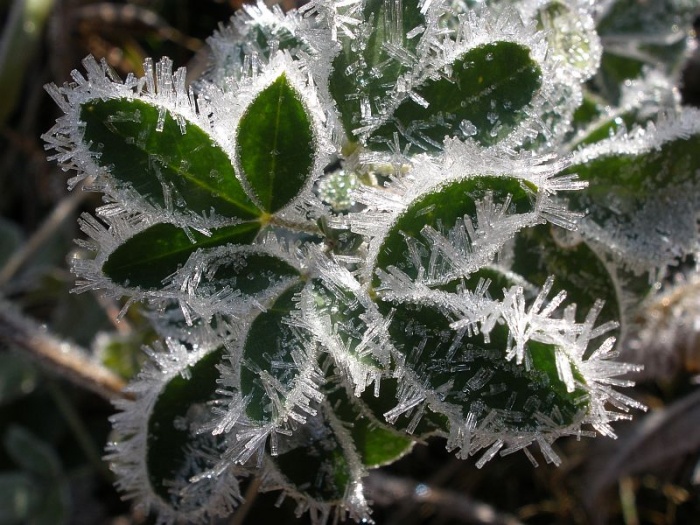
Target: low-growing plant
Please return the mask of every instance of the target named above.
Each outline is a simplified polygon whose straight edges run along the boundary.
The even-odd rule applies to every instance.
[[[129,388],[131,399],[119,402],[108,456],[123,494],[157,513],[160,522],[201,522],[236,511],[240,479],[257,475],[262,491],[278,490],[322,524],[332,515],[371,518],[362,480],[370,469],[393,462],[429,436],[444,436],[447,448],[481,466],[495,456],[521,451],[532,461],[561,462],[552,445],[561,436],[615,435],[611,424],[642,404],[616,390],[631,383],[620,377],[638,367],[614,360],[633,328],[635,311],[675,263],[696,252],[700,114],[680,105],[669,77],[645,65],[661,55],[667,61],[681,53],[668,42],[627,48],[628,54],[604,46],[606,34],[633,33],[623,20],[635,9],[633,2],[608,2],[603,8],[584,0],[543,0],[479,3],[439,0],[313,0],[295,12],[250,5],[211,38],[212,67],[190,86],[169,59],[144,63],[145,76],[122,79],[90,56],[70,84],[46,88],[65,114],[44,137],[54,159],[77,174],[68,184],[104,193],[104,206],[80,220],[88,239],[78,243],[94,256],[74,258],[79,291],[98,290],[145,305],[160,340],[147,350],[150,360]],[[652,16],[661,24],[689,14],[672,8]]]

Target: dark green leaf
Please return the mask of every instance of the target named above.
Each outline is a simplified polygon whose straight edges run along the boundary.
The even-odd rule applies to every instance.
[[[389,94],[387,86],[393,86],[401,73],[405,72],[406,66],[387,51],[386,43],[397,44],[414,54],[421,37],[406,38],[407,33],[426,22],[420,11],[420,3],[416,0],[405,0],[400,5],[403,10],[400,17],[393,10],[395,4],[381,0],[369,0],[364,3],[362,29],[373,28],[353,40],[340,32],[339,36],[343,47],[334,60],[332,73],[329,80],[329,88],[341,114],[341,120],[347,135],[351,138],[358,140],[353,130],[361,125],[361,107],[362,99],[372,101],[385,99]],[[343,15],[343,7],[339,5],[339,12]]]
[[[177,374],[163,387],[153,408],[148,424],[148,442],[146,462],[150,482],[155,492],[175,506],[180,496],[173,493],[170,489],[173,480],[190,477],[199,473],[190,471],[192,460],[192,449],[197,447],[201,439],[182,423],[191,420],[191,411],[196,407],[214,399],[218,384],[219,372],[216,366],[220,363],[224,351],[223,347],[206,355],[193,366],[189,368],[189,378]]]
[[[253,321],[248,331],[243,348],[241,375],[241,392],[244,397],[251,396],[246,409],[248,417],[253,421],[266,423],[272,421],[275,408],[266,391],[265,385],[269,376],[285,390],[278,393],[284,402],[284,396],[293,389],[301,367],[309,365],[298,360],[307,358],[316,360],[306,355],[312,344],[304,338],[304,333],[291,327],[288,323],[290,316],[296,309],[296,297],[303,287],[303,282],[292,286],[279,296],[271,307],[260,313]]]
[[[503,204],[509,197],[511,201],[508,212],[521,214],[533,211],[533,193],[518,180],[513,178],[488,176],[471,178],[450,184],[413,202],[392,227],[382,244],[376,262],[376,267],[385,271],[393,266],[407,274],[410,278],[415,279],[419,271],[409,249],[406,239],[412,239],[420,243],[422,229],[426,226],[430,226],[436,230],[445,232],[453,227],[457,222],[465,217],[476,223],[476,201],[483,199],[487,194],[491,194],[495,204]],[[425,245],[420,262],[426,270],[429,266],[430,254]],[[373,283],[376,288],[380,285],[380,279],[375,275]],[[462,276],[451,276],[457,278]]]
[[[275,285],[287,280],[301,277],[299,271],[287,262],[273,255],[262,252],[241,251],[228,250],[228,253],[219,254],[207,262],[207,273],[203,275],[198,288],[198,293],[206,295],[214,295],[221,292],[224,288],[239,291],[245,295],[254,295],[264,291]]]
[[[84,139],[95,156],[99,165],[107,169],[119,184],[130,187],[148,201],[161,208],[173,208],[185,213],[190,211],[207,216],[214,212],[223,216],[246,220],[259,217],[261,213],[246,194],[235,173],[228,155],[203,129],[181,117],[181,123],[167,110],[142,100],[112,99],[108,100],[92,100],[82,105],[80,117],[85,124]]]
[[[559,379],[555,359],[555,349],[552,345],[531,341],[526,346],[533,365],[528,371],[527,366],[505,359],[509,329],[504,325],[496,325],[490,333],[490,339],[487,343],[482,335],[458,334],[450,328],[450,321],[437,310],[430,307],[392,303],[383,305],[384,310],[393,309],[394,315],[389,329],[396,349],[405,356],[407,368],[414,371],[420,384],[440,395],[441,400],[456,408],[465,420],[470,413],[476,418],[477,425],[495,409],[502,419],[499,424],[516,432],[536,432],[545,429],[538,415],[543,414],[562,426],[571,424],[586,406],[587,400],[581,388],[567,393],[566,385]],[[574,378],[582,380],[580,373],[574,369]]]
[[[312,122],[298,94],[288,81],[286,75],[282,74],[277,80],[256,96],[241,118],[237,132],[237,154],[243,172],[264,210],[270,212],[275,212],[289,203],[309,181],[315,158],[315,149]]]
[[[237,244],[248,244],[254,239],[261,225],[255,221],[232,226],[214,229],[209,237],[193,230],[188,234],[182,229],[170,224],[163,223],[152,226],[128,239],[109,255],[102,268],[106,276],[116,283],[126,286],[148,288],[152,289],[162,287],[164,279],[171,275],[186,262],[191,254],[201,248],[210,248],[230,243]]]
[[[405,435],[400,435],[397,431],[386,424],[383,419],[379,420],[372,416],[370,411],[359,398],[353,396],[346,388],[339,387],[329,395],[328,399],[336,416],[347,424],[355,448],[366,468],[373,468],[392,463],[408,453],[414,445],[414,440]]]
[[[584,321],[588,312],[598,299],[606,301],[597,320],[597,325],[609,321],[620,322],[621,316],[615,283],[602,260],[579,236],[554,225],[538,225],[520,231],[516,236],[512,262],[510,269],[538,287],[542,287],[549,276],[554,276],[553,295],[562,290],[567,291],[567,303],[577,304],[576,321],[580,323]],[[617,334],[609,331],[604,337]]]
[[[426,107],[409,98],[401,103],[389,121],[373,132],[369,142],[380,147],[393,142],[393,134],[398,131],[403,145],[408,142],[417,144],[420,148],[435,150],[441,147],[445,137],[472,138],[485,145],[496,144],[527,118],[527,108],[541,84],[541,70],[526,47],[510,42],[492,42],[468,51],[452,64],[453,75],[428,81],[415,89],[416,93],[430,104]]]
[[[352,480],[350,467],[344,449],[332,430],[320,409],[319,414],[311,419],[309,423],[298,428],[290,438],[282,436],[280,440],[281,453],[272,459],[286,479],[300,492],[320,502],[338,502],[345,496]]]
[[[696,215],[700,185],[697,167],[700,163],[700,143],[698,134],[669,140],[659,146],[637,153],[603,153],[590,159],[583,155],[584,161],[570,168],[565,172],[578,174],[579,178],[590,183],[584,190],[572,193],[569,198],[569,209],[587,214],[579,231],[588,239],[598,241],[601,231],[609,232],[610,240],[605,242],[615,245],[615,255],[631,267],[643,270],[661,267],[677,256],[692,251],[697,234]],[[673,126],[683,126],[680,122],[663,124],[673,130]]]

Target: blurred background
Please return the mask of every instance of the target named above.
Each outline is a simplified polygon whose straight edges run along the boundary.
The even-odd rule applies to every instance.
[[[71,294],[75,281],[68,268],[70,258],[83,256],[74,240],[82,237],[75,219],[100,204],[99,194],[66,191],[67,175],[46,159],[41,138],[60,113],[43,88],[46,83],[65,83],[87,54],[104,59],[120,76],[141,75],[144,58],[168,55],[178,65],[187,65],[193,78],[208,67],[206,38],[240,8],[241,0],[135,0],[123,2],[98,2],[79,0],[0,0],[0,309],[0,524],[119,524],[156,522],[153,518],[131,510],[112,486],[112,475],[101,458],[109,436],[110,392],[138,371],[143,346],[154,336],[135,307],[120,321],[115,320],[123,305],[91,293]],[[446,452],[440,439],[416,448],[410,456],[368,478],[369,498],[375,502],[374,518],[378,524],[524,523],[533,524],[700,524],[700,399],[697,376],[700,372],[699,315],[690,317],[681,338],[652,364],[664,373],[649,374],[632,393],[652,410],[618,426],[620,439],[564,439],[554,445],[565,461],[560,468],[543,464],[536,468],[521,454],[493,460],[480,470]],[[276,507],[277,494],[257,495],[253,487],[242,509],[225,523],[296,523],[291,506]],[[692,20],[680,24],[683,63],[674,71],[686,103],[700,102],[700,80],[695,68]],[[106,386],[90,385],[69,373],[76,365],[67,362],[65,369],[47,364],[46,352],[62,353],[88,366],[95,361],[110,371]],[[645,9],[647,2],[629,0],[630,9]],[[694,291],[689,303],[700,311],[700,299]],[[283,8],[294,8],[294,0],[284,0]]]

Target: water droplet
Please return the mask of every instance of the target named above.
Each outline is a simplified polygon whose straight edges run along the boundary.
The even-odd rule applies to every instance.
[[[425,496],[428,493],[430,489],[425,484],[421,483],[417,485],[416,486],[414,490],[416,496],[421,497]]]

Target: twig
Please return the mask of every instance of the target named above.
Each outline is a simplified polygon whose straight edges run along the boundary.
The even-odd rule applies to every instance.
[[[523,525],[517,518],[498,511],[489,505],[475,500],[466,495],[452,491],[430,487],[424,484],[398,477],[378,471],[372,471],[367,478],[366,483],[367,496],[379,505],[404,504],[408,502],[423,503],[435,506],[439,513],[444,516],[458,519],[465,523],[496,525]]]
[[[53,372],[57,373],[78,385],[83,387],[109,400],[129,397],[123,390],[125,383],[121,378],[90,358],[87,352],[79,346],[61,340],[54,336],[43,326],[25,316],[9,302],[0,297],[0,342],[5,342],[22,348]]]

